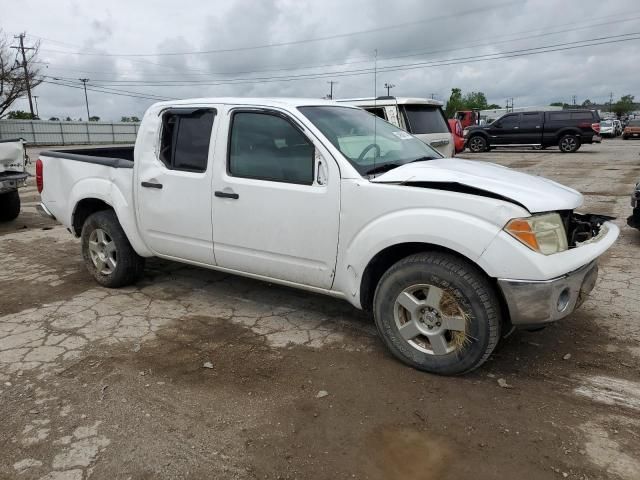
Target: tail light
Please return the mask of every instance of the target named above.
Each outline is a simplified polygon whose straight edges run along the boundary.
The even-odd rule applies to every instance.
[[[43,164],[41,160],[42,159],[37,159],[36,164],[36,179],[37,189],[39,193],[42,193],[43,189]]]
[[[600,133],[600,123],[593,123],[592,122],[591,127],[596,133]]]

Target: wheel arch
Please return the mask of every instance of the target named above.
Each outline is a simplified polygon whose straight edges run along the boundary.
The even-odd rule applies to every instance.
[[[405,242],[389,246],[380,251],[371,258],[363,271],[360,283],[360,304],[365,311],[371,311],[375,290],[381,278],[388,269],[398,261],[411,255],[423,252],[437,252],[446,253],[463,260],[483,274],[496,288],[496,292],[499,291],[496,280],[489,275],[477,262],[465,255],[455,250],[438,244],[419,242]]]
[[[84,198],[76,204],[72,214],[72,228],[73,234],[78,238],[81,234],[83,225],[88,217],[96,212],[110,209],[115,211],[117,218],[117,213],[113,207],[113,206],[101,199],[97,198]]]

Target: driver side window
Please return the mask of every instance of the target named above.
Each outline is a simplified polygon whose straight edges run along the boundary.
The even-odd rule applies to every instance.
[[[314,146],[294,125],[283,117],[265,112],[237,112],[233,114],[228,155],[228,171],[231,176],[281,182],[312,185],[314,176]]]
[[[513,128],[519,126],[519,114],[513,114],[509,115],[505,115],[502,119],[499,120],[500,127],[508,129],[509,128]]]

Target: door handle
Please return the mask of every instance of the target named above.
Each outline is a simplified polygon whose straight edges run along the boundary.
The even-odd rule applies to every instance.
[[[514,126],[513,129],[519,129],[519,127],[518,126]]]
[[[237,193],[220,191],[215,191],[214,194],[217,197],[222,198],[239,199],[239,195]]]
[[[163,185],[159,183],[150,182],[142,181],[141,184],[142,187],[150,188],[161,189],[163,188]]]

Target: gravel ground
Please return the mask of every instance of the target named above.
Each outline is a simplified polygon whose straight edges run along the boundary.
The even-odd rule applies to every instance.
[[[463,157],[492,161],[527,172],[543,175],[583,191],[586,197],[585,211],[617,216],[622,232],[620,240],[601,260],[601,276],[591,298],[571,317],[540,332],[517,332],[503,342],[487,364],[466,377],[444,378],[421,373],[400,364],[385,351],[369,318],[342,301],[160,260],[149,261],[144,279],[134,287],[110,291],[96,285],[84,270],[78,241],[58,225],[36,215],[38,195],[33,183],[22,191],[23,209],[17,221],[0,225],[0,396],[3,420],[0,426],[0,478],[65,480],[174,478],[301,479],[416,479],[505,478],[640,479],[640,299],[639,232],[626,227],[624,219],[630,214],[629,194],[640,175],[639,142],[606,139],[602,145],[588,145],[572,156],[549,150],[501,150]]]

